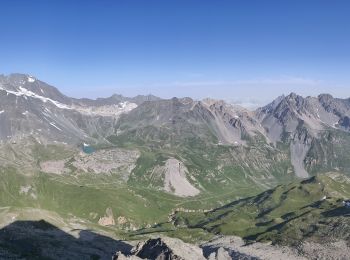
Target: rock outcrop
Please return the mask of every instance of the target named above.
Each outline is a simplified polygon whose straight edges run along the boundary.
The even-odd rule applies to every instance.
[[[100,217],[99,221],[98,222],[99,225],[104,226],[111,226],[115,225],[115,222],[112,210],[111,208],[107,208],[106,211],[106,215],[104,217]]]
[[[163,238],[151,239],[144,242],[140,242],[137,246],[132,249],[130,255],[126,256],[119,252],[114,256],[113,260],[134,259],[143,259],[166,260],[202,260],[206,259],[203,255],[202,251],[199,247],[185,243],[179,239],[164,237]]]

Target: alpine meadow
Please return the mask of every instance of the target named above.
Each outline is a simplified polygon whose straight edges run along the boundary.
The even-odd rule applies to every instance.
[[[2,34],[0,44],[0,165],[0,259],[152,259],[156,260],[301,259],[350,259],[350,86],[349,19],[350,4],[346,1],[249,1],[156,1],[81,1],[5,0],[0,3]]]

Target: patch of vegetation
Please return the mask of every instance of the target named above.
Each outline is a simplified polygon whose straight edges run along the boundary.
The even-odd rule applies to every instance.
[[[213,210],[207,213],[193,213],[177,212],[173,219],[174,225],[182,228],[186,227],[196,229],[201,228],[206,231],[214,234],[233,235],[237,235],[243,237],[248,240],[259,241],[270,241],[281,244],[295,244],[304,239],[319,239],[323,237],[328,233],[328,238],[335,237],[349,240],[349,236],[338,227],[339,223],[345,226],[345,231],[350,229],[349,223],[350,209],[345,208],[342,204],[343,199],[350,197],[350,184],[349,180],[345,175],[334,174],[322,175],[300,182],[295,182],[288,185],[279,186],[274,189],[266,191],[254,197],[243,199]]]

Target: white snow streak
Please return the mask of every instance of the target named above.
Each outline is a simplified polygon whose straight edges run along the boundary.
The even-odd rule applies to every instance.
[[[128,102],[123,102],[116,105],[111,105],[91,107],[77,106],[76,105],[70,106],[59,102],[50,98],[45,97],[37,94],[27,89],[20,86],[18,91],[7,90],[0,86],[0,90],[6,91],[7,95],[12,94],[16,96],[23,96],[26,100],[28,96],[32,98],[38,99],[45,103],[49,102],[57,107],[62,109],[75,110],[83,114],[93,115],[112,116],[117,116],[123,113],[127,113],[137,107],[137,104]],[[42,88],[40,92],[43,92]]]
[[[60,131],[61,131],[63,130],[58,127],[52,122],[50,122],[50,125],[54,127]]]
[[[8,93],[6,94],[12,94],[17,96],[30,97],[34,98],[39,99],[45,103],[49,101],[50,102],[54,104],[56,106],[63,109],[73,109],[66,105],[59,102],[46,97],[44,97],[34,93],[34,92],[28,90],[28,89],[21,87],[19,87],[19,91],[13,91],[7,90],[1,87],[0,86],[0,90],[4,90]]]

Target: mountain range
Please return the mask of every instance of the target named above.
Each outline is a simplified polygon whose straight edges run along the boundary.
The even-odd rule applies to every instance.
[[[223,216],[240,209],[242,202],[232,210],[231,202],[244,199],[243,211],[258,199],[245,199],[266,192],[259,201],[271,200],[269,191],[280,185],[305,181],[330,172],[348,177],[350,166],[350,99],[335,98],[328,94],[322,94],[316,97],[303,97],[294,93],[278,97],[268,105],[252,111],[223,101],[214,99],[194,100],[188,97],[182,98],[162,99],[152,95],[129,98],[119,95],[92,100],[71,98],[63,94],[56,88],[32,76],[24,74],[13,74],[6,76],[0,74],[0,173],[2,177],[0,187],[0,202],[4,209],[0,214],[3,223],[8,223],[9,219],[36,218],[28,209],[39,209],[44,218],[51,218],[63,223],[61,227],[80,225],[86,228],[117,230],[118,235],[130,237],[125,231],[138,230],[178,224],[179,230],[198,230],[188,235],[201,237],[205,232],[239,235],[261,240],[268,238],[273,241],[285,241],[280,237],[271,237],[273,224],[291,218],[282,214],[269,218],[262,218],[265,208],[254,208],[262,213],[243,230],[225,226],[236,218],[221,223]],[[206,214],[192,218],[178,215],[192,213]],[[350,193],[344,192],[337,195],[337,199],[345,199]],[[263,220],[272,221],[261,228],[252,228],[261,225]],[[311,192],[307,189],[295,197],[302,195],[309,196]],[[187,236],[171,231],[173,235],[182,238]],[[303,205],[307,203],[316,202],[308,197]],[[279,188],[278,194],[288,191]],[[300,209],[298,203],[292,210]],[[321,176],[320,183],[326,182]]]
[[[287,96],[280,96],[266,106],[253,111],[218,100],[207,99],[199,101],[188,98],[175,98],[168,100],[161,99],[151,95],[129,98],[118,95],[94,100],[69,98],[61,93],[55,88],[29,75],[13,74],[0,77],[0,139],[3,145],[30,141],[36,143],[51,144],[60,143],[72,149],[85,142],[95,146],[104,145],[115,145],[124,146],[128,143],[137,146],[144,146],[158,153],[160,150],[185,163],[188,145],[195,141],[195,146],[202,146],[201,153],[213,148],[216,152],[199,157],[203,164],[210,162],[211,156],[216,156],[216,168],[224,173],[228,164],[235,165],[247,174],[246,163],[249,169],[261,168],[268,179],[271,167],[284,161],[286,167],[282,173],[287,176],[307,177],[319,171],[338,169],[342,171],[350,169],[344,154],[348,140],[347,134],[350,130],[350,99],[339,99],[323,93],[317,97],[308,97],[304,98],[293,93]],[[192,162],[194,168],[200,169],[201,163]],[[254,160],[249,160],[250,156],[254,156]],[[205,184],[197,183],[198,187]]]

